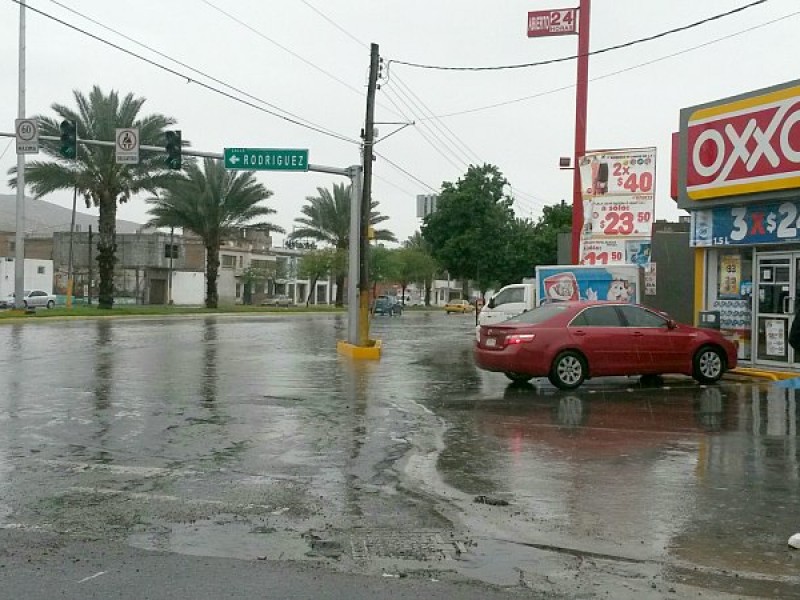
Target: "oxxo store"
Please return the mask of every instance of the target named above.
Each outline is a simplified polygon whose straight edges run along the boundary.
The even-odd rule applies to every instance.
[[[718,314],[720,330],[739,342],[739,359],[755,365],[800,369],[800,352],[794,352],[787,342],[789,328],[800,308],[800,84],[799,80],[682,110],[677,148],[678,159],[677,198],[679,207],[691,213],[690,245],[695,248],[695,310],[698,317]]]

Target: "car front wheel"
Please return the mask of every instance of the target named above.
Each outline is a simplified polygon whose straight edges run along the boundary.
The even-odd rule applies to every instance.
[[[706,346],[697,351],[693,360],[693,376],[699,383],[715,383],[721,378],[725,370],[725,360],[720,350],[716,348]]]
[[[53,309],[55,305],[55,303],[53,300],[49,300],[47,303],[47,309]]]
[[[571,390],[577,388],[584,382],[587,372],[587,366],[584,358],[578,353],[574,351],[564,351],[557,356],[553,362],[550,373],[548,377],[552,384],[562,390]]]

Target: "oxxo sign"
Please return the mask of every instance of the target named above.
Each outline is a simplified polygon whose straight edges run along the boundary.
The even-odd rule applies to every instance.
[[[682,162],[682,207],[687,208],[695,201],[725,198],[747,194],[800,188],[800,82],[793,83],[708,106],[682,110],[682,134],[687,143],[682,149],[685,153]]]

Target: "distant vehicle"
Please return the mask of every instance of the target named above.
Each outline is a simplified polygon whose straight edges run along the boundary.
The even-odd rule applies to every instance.
[[[41,290],[25,290],[23,297],[23,303],[25,308],[44,307],[50,309],[54,308],[56,304],[56,296],[45,291]],[[14,308],[15,304],[15,296],[12,292],[4,300],[0,301],[0,308]]]
[[[717,331],[679,324],[665,315],[635,304],[593,301],[587,302],[566,301],[542,305],[501,323],[480,326],[474,349],[476,364],[484,370],[502,372],[512,381],[524,382],[536,377],[548,377],[551,383],[561,389],[568,390],[578,388],[587,378],[616,375],[654,375],[677,373],[694,377],[699,383],[715,383],[726,371],[737,366],[737,347]]]
[[[373,314],[377,315],[400,316],[402,315],[403,305],[399,302],[393,296],[381,295],[375,299],[372,310]]]
[[[443,307],[447,314],[454,313],[469,313],[475,310],[475,307],[466,300],[460,299],[462,300],[453,300],[446,303]]]
[[[293,300],[287,295],[278,295],[267,298],[262,302],[262,306],[288,307],[294,304]]]

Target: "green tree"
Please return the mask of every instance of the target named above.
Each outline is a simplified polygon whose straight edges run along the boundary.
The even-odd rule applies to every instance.
[[[298,276],[310,280],[309,292],[305,302],[308,307],[312,295],[316,287],[318,280],[330,274],[334,266],[336,258],[336,250],[332,248],[325,248],[327,249],[313,250],[308,252],[300,258],[298,269]]]
[[[219,267],[219,251],[221,242],[238,228],[243,227],[282,232],[282,228],[267,222],[252,223],[253,219],[275,213],[274,209],[258,204],[273,194],[257,181],[253,172],[228,172],[221,161],[206,158],[201,169],[195,161],[187,162],[185,173],[165,183],[161,195],[146,200],[152,207],[148,211],[152,218],[148,225],[159,227],[179,227],[197,234],[202,240],[206,250],[206,308],[218,308],[217,280]]]
[[[393,257],[395,265],[394,269],[397,282],[402,287],[402,292],[403,302],[405,302],[406,290],[409,284],[414,283],[422,284],[428,290],[429,283],[432,279],[436,272],[437,266],[431,255],[417,248],[403,247],[393,251]],[[426,306],[428,303],[428,294],[426,294]]]
[[[558,264],[558,238],[560,233],[571,232],[572,228],[572,207],[563,200],[559,204],[543,207],[543,214],[535,224],[536,238],[536,246],[535,265],[553,265]]]
[[[343,184],[333,184],[332,192],[323,188],[317,188],[319,196],[306,197],[307,204],[300,209],[304,216],[294,219],[300,226],[288,235],[291,240],[307,238],[326,243],[340,251],[346,256],[350,237],[350,186]],[[335,269],[336,291],[336,306],[343,306],[344,281],[346,273],[346,269]],[[387,220],[388,216],[382,216],[376,210],[378,201],[372,201],[369,222],[372,227]],[[373,238],[378,241],[396,241],[394,234],[386,229],[375,229]]]
[[[388,249],[381,245],[370,245],[368,265],[369,271],[369,279],[373,286],[373,297],[375,294],[375,290],[378,283],[395,280],[397,276],[396,267],[396,263],[393,259],[394,251]]]
[[[97,257],[99,277],[99,307],[112,309],[114,288],[113,276],[116,259],[116,222],[117,202],[125,203],[134,195],[143,191],[153,192],[172,176],[164,168],[163,157],[157,153],[142,151],[138,164],[116,164],[114,147],[79,144],[77,158],[69,160],[62,158],[59,151],[60,141],[40,139],[40,145],[44,153],[57,161],[32,161],[26,165],[25,180],[37,198],[59,190],[75,188],[84,197],[87,207],[95,206],[99,207],[99,226],[97,248]],[[60,121],[67,120],[76,122],[78,139],[113,141],[116,128],[138,128],[140,144],[158,146],[163,143],[165,129],[175,123],[175,119],[158,114],[139,116],[145,98],[136,98],[130,93],[121,98],[115,90],[107,95],[96,85],[87,97],[77,90],[73,92],[76,109],[57,103],[50,106],[59,117],[36,116],[41,136],[60,137]],[[13,176],[10,181],[12,188],[17,186],[16,166],[8,172]]]
[[[434,278],[441,268],[431,253],[430,245],[424,239],[421,232],[417,231],[404,242],[404,248],[418,252],[420,261],[418,278],[414,278],[414,282],[423,286],[424,290],[424,304],[430,307],[430,296]]]
[[[437,210],[425,218],[422,228],[422,236],[430,246],[433,256],[453,277],[461,280],[466,293],[469,280],[486,280],[504,258],[503,240],[513,219],[512,200],[503,191],[507,181],[497,167],[490,165],[476,166],[470,165],[466,174],[454,184],[450,182],[444,182],[437,203]]]

